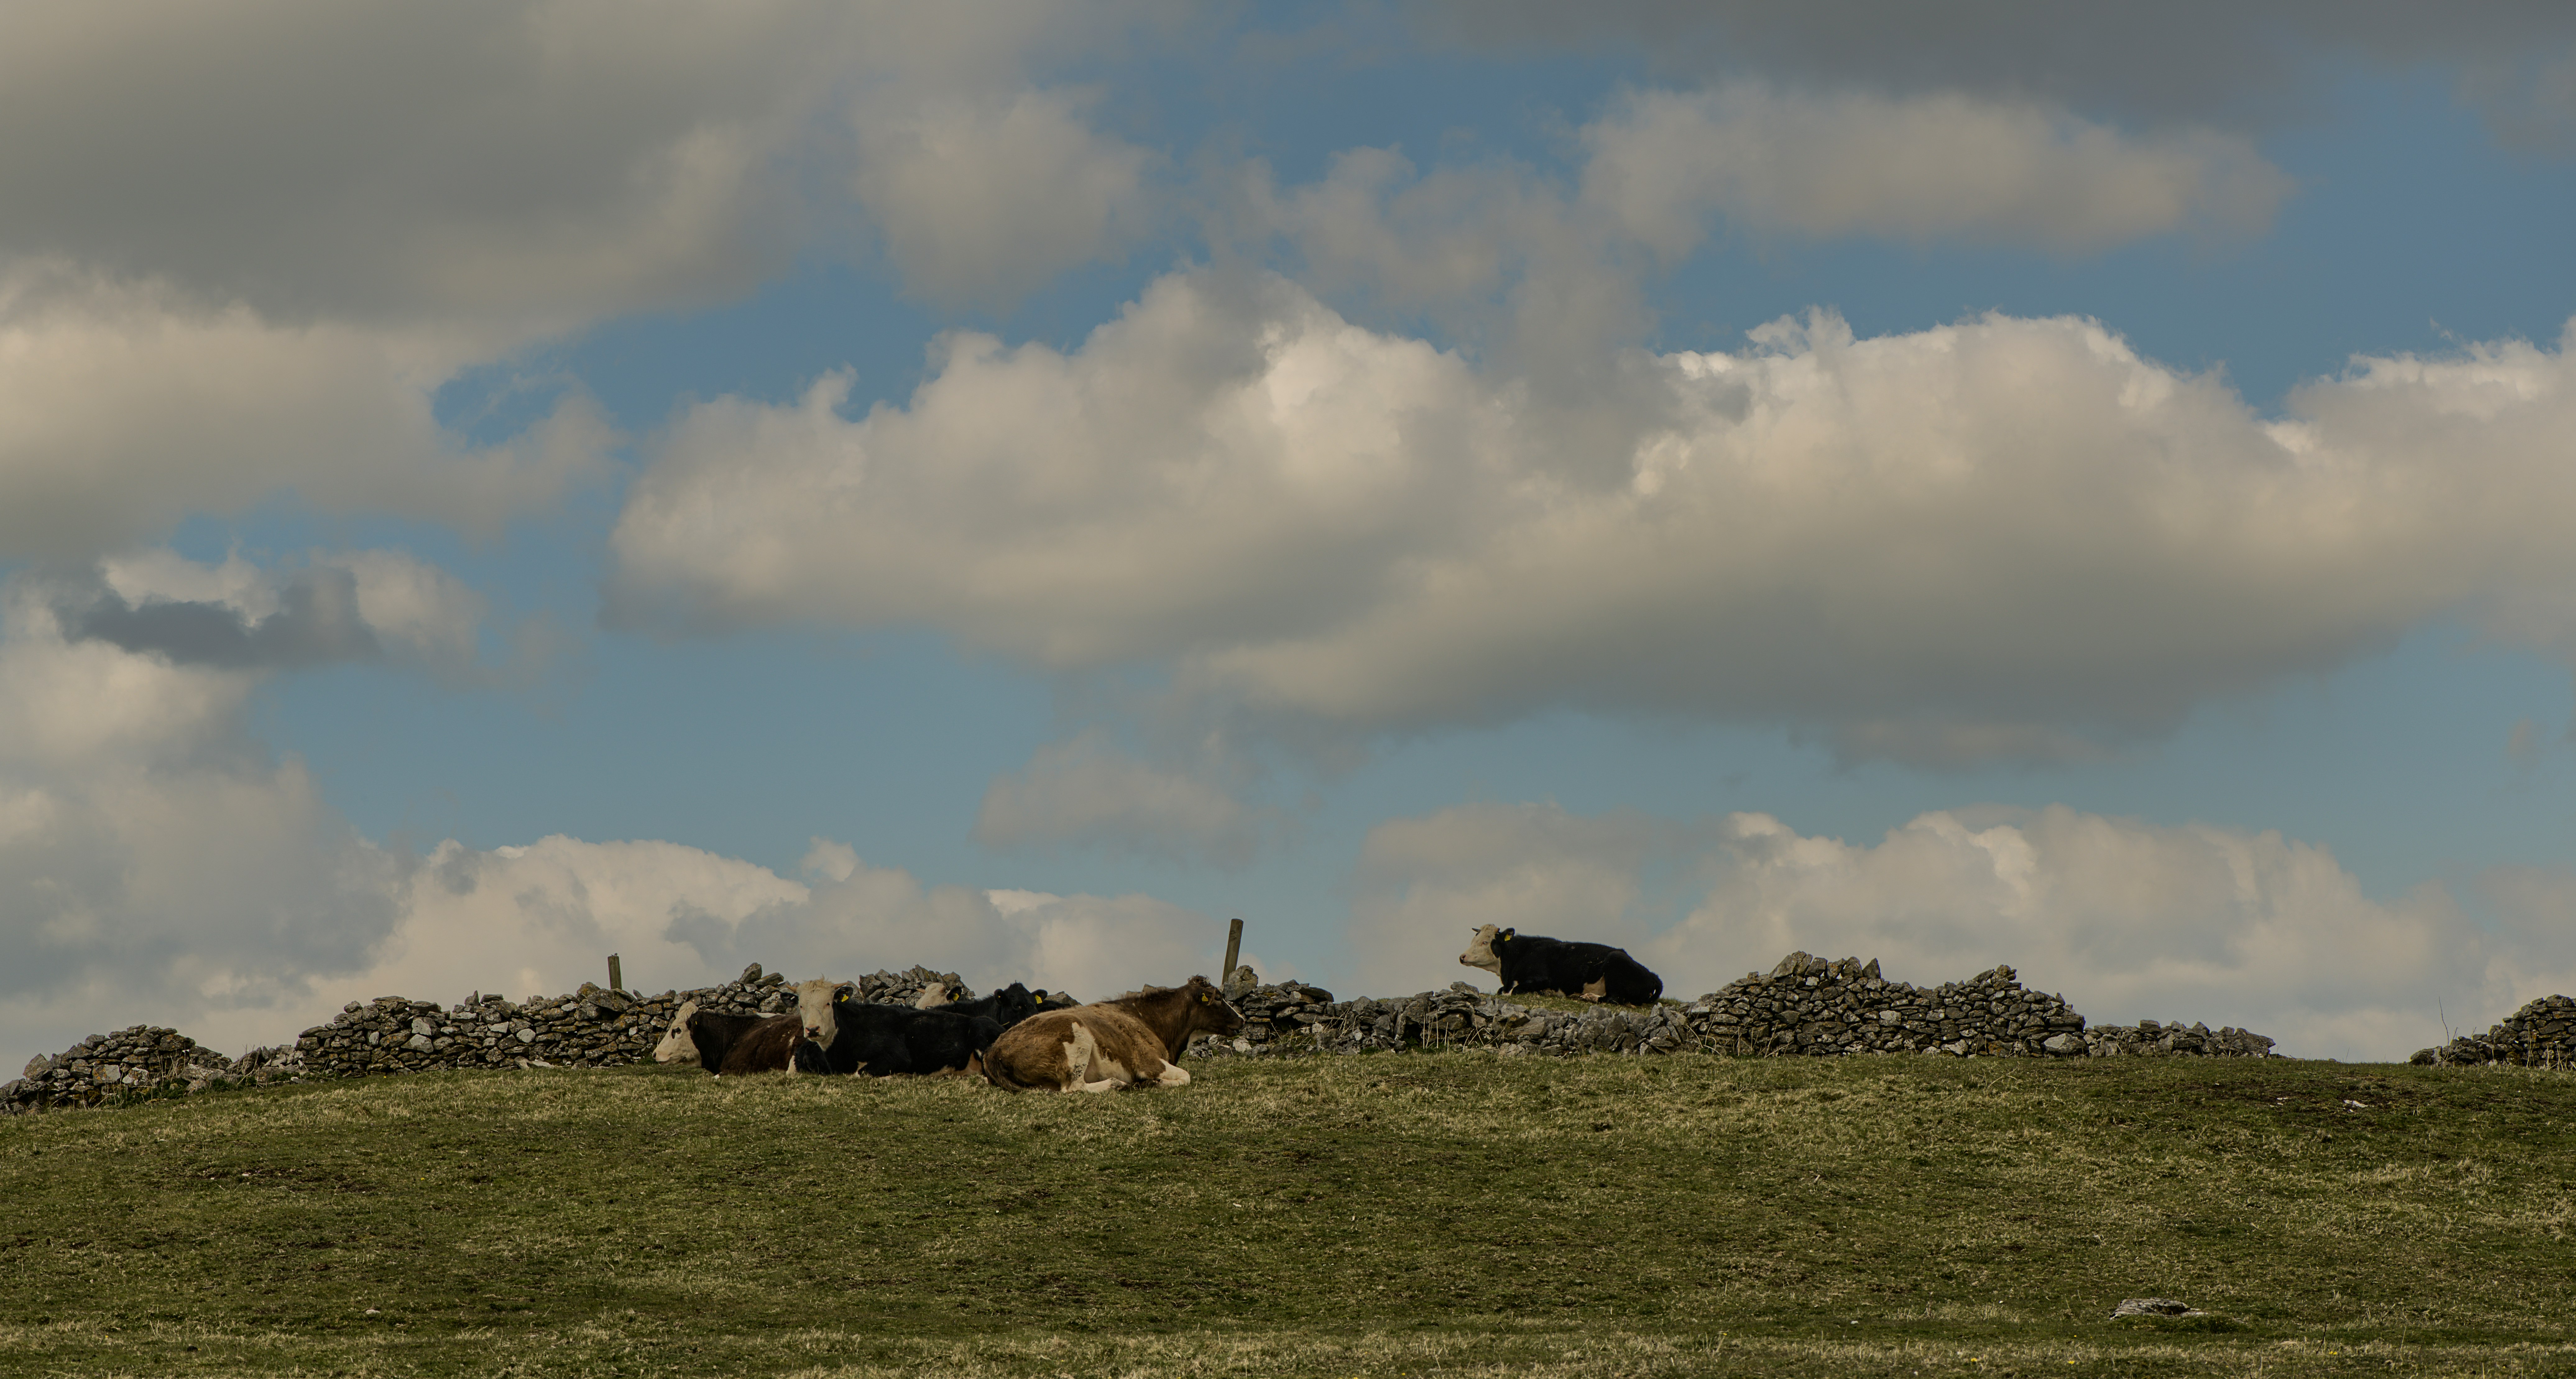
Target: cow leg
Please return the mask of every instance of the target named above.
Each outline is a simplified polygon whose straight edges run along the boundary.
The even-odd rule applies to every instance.
[[[1185,1085],[1191,1081],[1191,1076],[1188,1071],[1177,1064],[1166,1062],[1162,1070],[1153,1079],[1155,1085],[1163,1087],[1176,1087]]]
[[[1097,1051],[1096,1037],[1080,1021],[1072,1022],[1069,1035],[1063,1046],[1064,1072],[1060,1090],[1105,1090],[1092,1086],[1091,1070]]]

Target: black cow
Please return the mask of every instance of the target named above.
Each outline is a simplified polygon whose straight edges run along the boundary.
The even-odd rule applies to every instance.
[[[659,1062],[674,1063],[696,1060],[707,1072],[720,1075],[742,1042],[763,1024],[785,1018],[776,1016],[726,1014],[702,1010],[694,999],[680,1006],[653,1055]],[[768,1039],[772,1045],[779,1042],[775,1033]]]
[[[1016,981],[1004,988],[979,999],[931,1006],[929,1010],[994,1020],[1004,1030],[1035,1014],[1040,1008],[1041,994],[1033,994],[1021,983]]]
[[[820,980],[799,985],[799,1008],[806,1040],[819,1050],[823,1070],[837,1074],[916,1075],[982,1072],[981,1056],[1001,1034],[1001,1026],[992,1018],[863,1002],[852,984]]]
[[[1662,979],[1619,948],[1603,944],[1521,935],[1490,924],[1480,927],[1459,962],[1493,973],[1499,980],[1501,992],[1551,993],[1624,1005],[1652,1005],[1662,996]]]

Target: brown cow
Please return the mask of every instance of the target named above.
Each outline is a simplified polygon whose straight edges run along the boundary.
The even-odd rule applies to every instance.
[[[1206,978],[1195,975],[1185,987],[1147,987],[1111,1001],[1041,1013],[1011,1026],[984,1056],[987,1080],[1008,1090],[1109,1091],[1132,1086],[1181,1086],[1191,1079],[1177,1063],[1192,1036],[1201,1033],[1231,1034],[1243,1027],[1243,1018]]]
[[[741,1033],[722,1056],[720,1064],[709,1069],[717,1075],[799,1071],[799,1051],[807,1043],[803,1018],[795,1013],[764,1018]],[[716,1022],[736,1019],[701,1010],[690,1017],[688,1027],[702,1054],[716,1042]]]

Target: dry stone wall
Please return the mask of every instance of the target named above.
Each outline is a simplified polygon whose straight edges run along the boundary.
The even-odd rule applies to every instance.
[[[612,1067],[648,1059],[680,1006],[693,999],[704,1009],[723,1013],[782,1014],[796,1009],[796,995],[787,977],[754,964],[726,985],[642,996],[584,984],[576,993],[514,1004],[502,997],[479,995],[450,1009],[393,996],[349,1005],[328,1024],[305,1031],[298,1041],[310,1075],[349,1077],[456,1068],[516,1066]],[[952,993],[966,990],[958,977],[917,967],[905,973],[879,972],[857,979],[863,999],[908,1002],[931,982],[944,983]]]
[[[1767,974],[1754,973],[1685,1005],[1564,1011],[1487,995],[1462,982],[1407,998],[1334,1001],[1330,992],[1293,982],[1263,987],[1240,968],[1228,990],[1248,1024],[1232,1041],[1201,1041],[1208,1052],[1348,1051],[1456,1045],[1490,1047],[1506,1054],[1626,1053],[1654,1056],[1692,1050],[1738,1056],[1829,1056],[1876,1052],[1995,1056],[2267,1056],[2275,1041],[2247,1031],[2143,1022],[2137,1026],[2092,1027],[2059,996],[2027,991],[2005,965],[1962,981],[1924,988],[1882,979],[1877,961],[1829,961],[1799,951],[1784,958]]]
[[[2092,1026],[2059,996],[2026,990],[2009,965],[1931,988],[1884,980],[1876,961],[1826,960],[1800,951],[1686,1004],[1560,1009],[1488,994],[1464,983],[1407,997],[1337,1000],[1330,991],[1295,981],[1263,985],[1249,967],[1237,969],[1225,988],[1248,1023],[1232,1038],[1199,1040],[1193,1051],[1209,1057],[1480,1047],[1511,1055],[1706,1053],[1733,1056],[1837,1056],[1876,1052],[2017,1057],[2142,1056],[2265,1057],[2275,1041],[2239,1028],[2144,1021],[2135,1026]],[[0,1114],[95,1104],[118,1097],[282,1080],[303,1081],[461,1068],[617,1065],[647,1059],[676,1009],[689,1000],[726,1013],[784,1013],[796,1005],[788,980],[754,963],[724,985],[646,996],[584,984],[577,992],[516,1003],[480,993],[452,1007],[391,996],[349,1006],[289,1044],[227,1059],[170,1028],[143,1026],[89,1037],[61,1054],[32,1059],[20,1079],[0,1086]],[[2530,1003],[2488,1033],[2414,1055],[2415,1063],[2576,1065],[2576,1000],[2554,995]],[[855,978],[864,1000],[909,1005],[934,982],[953,1000],[975,997],[957,975],[916,967]]]
[[[59,1055],[31,1060],[22,1078],[0,1087],[0,1114],[57,1106],[86,1106],[140,1092],[194,1091],[244,1082],[301,1081],[468,1068],[614,1066],[648,1059],[678,1007],[694,998],[705,1009],[726,1013],[777,1014],[795,1009],[795,993],[786,978],[754,963],[733,981],[718,986],[646,996],[584,984],[577,992],[518,1003],[478,993],[451,1008],[395,996],[348,1004],[328,1022],[304,1031],[294,1043],[228,1060],[171,1029],[139,1026],[111,1035],[93,1035]],[[943,984],[953,1000],[973,996],[957,975],[917,967],[901,973],[881,971],[856,979],[864,999],[909,1004],[931,982]]]
[[[2531,1001],[2482,1036],[2457,1038],[2445,1046],[2417,1051],[2410,1060],[2417,1065],[2470,1065],[2501,1064],[2548,1067],[2576,1066],[2576,1000],[2563,995],[2552,995]]]

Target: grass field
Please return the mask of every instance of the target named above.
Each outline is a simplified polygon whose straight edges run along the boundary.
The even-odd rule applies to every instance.
[[[1184,1090],[1105,1097],[1014,1097],[958,1081],[723,1080],[663,1068],[444,1074],[236,1092],[0,1122],[0,1256],[9,1264],[0,1369],[22,1374],[953,1375],[2576,1375],[2576,1074],[2283,1061],[1599,1058],[1566,1061],[1454,1053],[1218,1062]],[[2207,1318],[2110,1322],[2119,1299],[2153,1294],[2196,1303]]]

